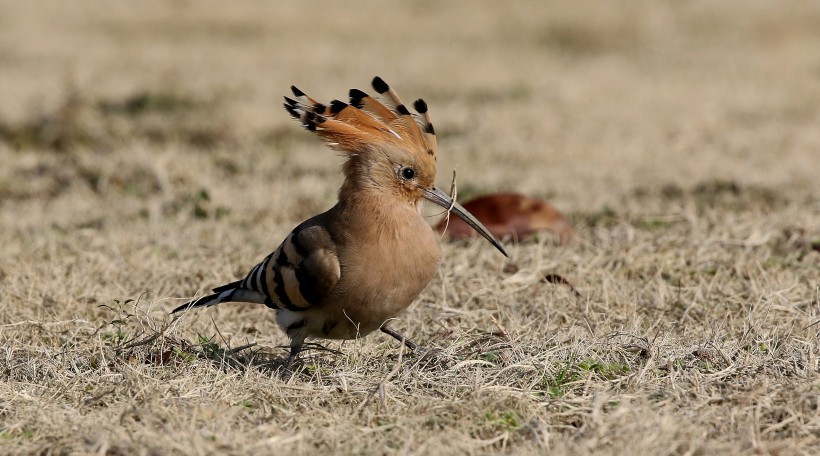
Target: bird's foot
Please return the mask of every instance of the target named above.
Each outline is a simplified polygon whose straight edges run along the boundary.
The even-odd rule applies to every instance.
[[[386,326],[383,326],[379,329],[384,333],[389,335],[404,344],[408,348],[412,350],[420,353],[424,353],[428,351],[427,348],[416,343],[410,339]]]
[[[293,376],[293,372],[292,367],[297,359],[302,347],[301,344],[297,346],[292,346],[289,355],[284,364],[280,373],[280,377],[282,381],[286,382]]]

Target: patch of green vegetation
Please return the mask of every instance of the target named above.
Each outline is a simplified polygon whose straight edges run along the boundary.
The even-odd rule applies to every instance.
[[[197,202],[194,206],[192,212],[193,216],[196,218],[200,219],[204,219],[208,218],[208,211],[205,209]]]
[[[631,372],[631,368],[627,365],[615,362],[608,362],[594,359],[589,356],[580,361],[565,362],[557,373],[543,383],[544,388],[550,397],[563,397],[567,392],[567,386],[590,375],[605,380],[611,380],[622,376]]]
[[[423,426],[428,429],[433,430],[439,431],[443,430],[447,426],[445,422],[434,415],[429,415],[425,421],[423,422]]]
[[[650,230],[654,230],[666,228],[671,224],[667,221],[659,218],[651,217],[646,217],[641,220],[639,226]]]
[[[87,109],[87,103],[75,87],[69,87],[61,104],[51,112],[40,113],[16,124],[0,123],[0,142],[5,142],[17,149],[46,149],[64,152],[79,146],[84,146],[99,142],[100,138],[86,124],[84,113]]]
[[[231,127],[222,119],[213,114],[218,111],[218,99],[200,99],[191,95],[168,90],[138,92],[123,99],[90,101],[87,96],[75,87],[69,86],[65,91],[62,102],[52,110],[34,114],[29,118],[13,123],[0,121],[0,141],[18,150],[47,150],[61,152],[71,152],[79,148],[98,149],[109,149],[122,142],[141,138],[153,143],[181,142],[199,148],[209,148],[235,140]],[[84,176],[94,189],[100,181],[99,176],[92,175]]]
[[[696,367],[698,370],[705,371],[712,371],[716,369],[716,366],[712,361],[708,360],[700,360],[696,363]]]
[[[180,111],[194,109],[203,103],[190,96],[179,93],[166,91],[147,91],[134,94],[122,100],[110,101],[112,100],[101,100],[96,103],[98,109],[105,114],[122,114],[130,116],[137,116],[153,112],[166,113],[175,113]]]
[[[188,362],[192,362],[197,359],[196,355],[187,351],[180,347],[176,346],[172,348],[172,353],[178,358],[184,361]]]
[[[606,205],[604,208],[598,211],[584,214],[585,213],[580,213],[574,218],[585,221],[590,227],[595,227],[599,226],[604,227],[611,227],[617,224],[618,220],[617,212],[612,208]]]
[[[684,190],[679,186],[675,184],[667,184],[662,187],[660,191],[661,196],[665,199],[674,200],[681,199],[685,194]]]
[[[570,363],[566,363],[562,369],[549,381],[547,383],[547,392],[552,397],[563,397],[566,392],[566,386],[571,383],[577,381],[579,377],[578,373],[573,371]]]
[[[101,334],[102,339],[107,342],[111,343],[115,345],[119,345],[128,339],[129,334],[124,329],[119,328],[114,331],[105,332]]]
[[[487,423],[494,429],[502,431],[516,431],[524,427],[522,415],[516,410],[509,409],[502,411],[489,411],[485,413],[484,417]]]
[[[377,426],[384,427],[382,426],[387,426],[395,423],[386,417],[382,416],[377,416],[373,418],[372,422]]]
[[[224,354],[224,350],[215,342],[214,342],[213,338],[209,338],[199,335],[197,339],[197,342],[202,350],[204,355],[209,358],[221,358]]]
[[[29,439],[34,437],[35,433],[34,429],[24,428],[20,430],[14,430],[4,429],[0,430],[0,440],[25,439]]]
[[[138,184],[133,181],[129,180],[122,183],[122,188],[123,192],[129,195],[136,196],[140,196],[141,194],[140,188]]]
[[[230,209],[223,206],[217,206],[214,208],[209,208],[211,199],[207,189],[200,189],[194,197],[192,212],[193,218],[201,219],[205,219],[212,217],[217,220],[219,220],[230,214]]]
[[[771,353],[772,349],[766,342],[760,342],[756,344],[747,344],[743,345],[742,349],[747,352],[752,353],[757,353],[767,355]]]
[[[701,183],[696,185],[692,190],[692,196],[710,199],[727,195],[736,196],[741,193],[741,187],[737,182],[725,180],[717,179],[715,180]]]
[[[130,318],[134,316],[125,310],[124,308],[135,301],[132,299],[127,299],[123,301],[114,299],[115,306],[104,305],[104,304],[97,306],[114,312],[118,315],[108,322],[106,326],[113,327],[107,331],[102,332],[100,336],[103,341],[115,345],[120,345],[129,338],[129,334],[125,329]]]
[[[734,211],[744,211],[753,208],[769,209],[785,202],[785,198],[773,190],[761,187],[748,185],[744,186],[734,181],[717,179],[710,181],[703,182],[694,186],[690,192],[691,197],[700,210],[707,208],[717,208]]]
[[[247,409],[256,409],[257,405],[251,401],[247,399],[243,399],[236,404],[240,406]]]
[[[661,279],[662,279],[668,283],[672,283],[677,282],[676,277],[669,273],[669,272],[664,271],[660,273]]]
[[[592,360],[591,358],[588,358],[577,365],[581,370],[595,373],[597,375],[607,380],[611,380],[625,374],[631,372],[631,368],[626,365],[618,363],[610,363]]]
[[[479,357],[479,358],[489,362],[494,363],[499,360],[499,353],[496,351],[489,351],[491,352],[482,353]]]
[[[540,45],[565,55],[577,57],[592,56],[607,53],[633,51],[639,47],[641,39],[638,27],[630,21],[624,20],[605,23],[581,25],[573,22],[553,23],[545,27],[537,39]]]
[[[306,364],[304,365],[305,371],[312,375],[319,373],[323,375],[329,375],[333,372],[330,368],[314,363]]]
[[[469,101],[478,104],[490,104],[505,101],[513,102],[527,100],[532,96],[532,90],[529,86],[522,83],[516,83],[506,87],[494,88],[478,88],[470,91],[465,94],[465,98]]]
[[[214,157],[213,162],[214,166],[218,168],[226,174],[230,176],[234,176],[238,174],[242,171],[238,162],[230,158],[222,157]]]

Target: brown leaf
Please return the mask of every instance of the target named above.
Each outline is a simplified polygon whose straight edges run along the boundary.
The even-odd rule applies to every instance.
[[[548,203],[520,194],[510,193],[487,194],[462,204],[462,206],[475,216],[496,238],[503,238],[509,236],[519,239],[523,239],[539,231],[547,230],[553,233],[558,237],[560,244],[569,244],[576,236],[576,232],[564,215]],[[448,224],[446,218],[436,225],[436,230],[443,233],[446,227],[446,233],[450,238],[459,239],[474,237],[478,234],[462,220],[456,217],[451,217]]]

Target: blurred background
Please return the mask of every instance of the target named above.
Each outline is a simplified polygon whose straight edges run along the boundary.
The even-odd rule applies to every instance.
[[[407,100],[426,98],[439,136],[439,185],[448,189],[452,169],[457,168],[461,200],[488,192],[515,191],[548,200],[577,223],[593,225],[602,217],[686,210],[685,196],[694,196],[697,204],[710,205],[728,195],[751,209],[765,211],[779,205],[802,205],[817,217],[820,185],[820,5],[816,1],[771,2],[757,1],[629,1],[603,2],[524,1],[404,2],[384,6],[365,2],[69,2],[0,2],[0,221],[10,244],[42,234],[44,226],[63,232],[106,229],[112,243],[120,243],[123,232],[167,240],[172,251],[238,242],[259,242],[243,254],[252,256],[274,244],[297,222],[334,204],[340,159],[292,121],[280,104],[293,83],[319,100],[346,99],[348,88],[368,89],[373,75],[383,76]],[[234,229],[246,230],[245,238],[230,240],[225,237]]]
[[[628,189],[676,184],[684,187],[718,178],[785,190],[817,191],[820,141],[820,4],[811,0],[782,3],[759,1],[627,1],[605,2],[522,1],[404,2],[387,6],[363,2],[95,2],[1,2],[0,9],[0,145],[6,160],[4,180],[9,180],[9,151],[87,152],[106,155],[130,155],[132,148],[189,148],[229,155],[230,159],[247,166],[246,148],[260,148],[271,154],[287,154],[288,141],[310,143],[310,153],[325,163],[328,155],[310,136],[299,131],[281,108],[281,97],[293,83],[322,100],[345,97],[349,87],[368,88],[371,77],[380,74],[407,99],[427,98],[440,135],[442,184],[449,182],[448,170],[458,166],[462,187],[476,191],[512,189],[551,197],[564,207],[599,207]],[[5,182],[2,193],[34,192],[38,189],[12,188]]]

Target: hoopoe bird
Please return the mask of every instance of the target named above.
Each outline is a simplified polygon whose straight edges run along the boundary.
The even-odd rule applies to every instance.
[[[422,200],[428,200],[456,214],[508,257],[504,248],[480,222],[436,186],[436,138],[425,101],[419,99],[412,104],[418,114],[411,114],[394,90],[378,76],[371,83],[379,99],[357,89],[349,90],[350,103],[334,100],[328,104],[319,103],[294,86],[290,87],[295,98],[285,97],[284,108],[308,130],[315,133],[332,147],[344,153],[346,158],[343,165],[344,181],[338,193],[338,201],[332,208],[301,223],[288,235],[277,249],[252,268],[245,278],[213,289],[213,294],[195,299],[175,309],[171,313],[195,307],[206,307],[226,302],[261,303],[275,311],[277,324],[290,339],[290,353],[285,365],[289,370],[307,338],[352,339],[362,337],[378,329],[414,348],[414,344],[384,324],[406,309],[429,283],[438,269],[442,254],[437,235],[421,215]]]

